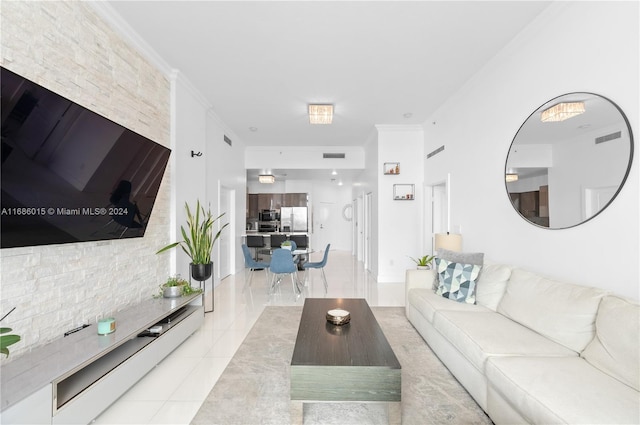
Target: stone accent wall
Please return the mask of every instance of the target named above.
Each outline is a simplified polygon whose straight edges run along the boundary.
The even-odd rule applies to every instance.
[[[165,146],[170,145],[170,84],[167,78],[105,24],[87,3],[71,1],[3,1],[0,8],[2,66],[35,82]],[[22,336],[22,341],[10,347],[10,358],[1,357],[3,363],[63,335],[67,330],[115,313],[126,306],[133,305],[153,295],[169,272],[169,255],[155,255],[156,250],[168,242],[170,201],[169,170],[166,172],[144,238],[7,249],[0,250],[0,317],[13,308],[17,309],[0,325],[13,328],[13,332]]]

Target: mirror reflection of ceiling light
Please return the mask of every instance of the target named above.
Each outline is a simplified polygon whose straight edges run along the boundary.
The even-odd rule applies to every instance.
[[[541,112],[541,122],[559,122],[581,114],[585,112],[585,107],[584,102],[561,102]]]
[[[514,174],[516,173],[512,174],[506,174],[506,178],[505,179],[507,183],[512,182],[514,182],[518,180],[518,174]]]
[[[272,175],[260,175],[258,176],[258,180],[260,183],[267,184],[273,184],[275,181],[275,177]]]
[[[309,104],[308,107],[309,120],[310,124],[331,124],[333,115],[333,104]]]

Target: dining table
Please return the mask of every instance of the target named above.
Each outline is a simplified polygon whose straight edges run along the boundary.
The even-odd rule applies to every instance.
[[[296,249],[291,251],[293,258],[295,264],[296,262],[298,270],[303,270],[302,264],[307,261],[308,261],[309,255],[315,251],[311,248],[303,248],[299,249]]]

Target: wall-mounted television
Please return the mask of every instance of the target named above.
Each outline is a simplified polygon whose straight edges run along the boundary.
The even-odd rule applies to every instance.
[[[6,248],[140,237],[144,234],[170,154],[169,149],[43,87],[4,68],[1,68],[1,157],[0,246]]]

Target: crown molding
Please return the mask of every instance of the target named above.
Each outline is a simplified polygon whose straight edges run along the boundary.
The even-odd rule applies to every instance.
[[[98,15],[117,33],[134,48],[154,65],[169,79],[173,69],[123,18],[118,14],[108,2],[104,1],[93,1],[88,3]]]

